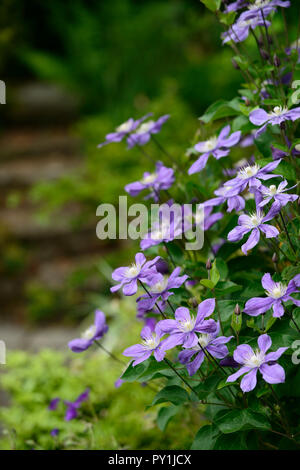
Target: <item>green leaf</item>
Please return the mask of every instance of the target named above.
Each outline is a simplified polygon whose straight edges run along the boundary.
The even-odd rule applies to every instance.
[[[167,427],[167,426],[170,421],[178,412],[180,408],[180,407],[172,405],[168,407],[164,407],[159,410],[157,417],[157,424],[160,430],[164,432]]]
[[[214,288],[214,284],[211,280],[207,279],[202,279],[200,282],[200,284],[210,289],[213,289]]]
[[[235,98],[230,101],[220,100],[211,105],[206,111],[199,119],[201,122],[208,123],[221,118],[232,116],[236,116],[240,114],[240,98]]]
[[[213,425],[206,425],[202,427],[201,427],[199,431],[197,433],[195,437],[194,441],[192,445],[191,450],[210,450],[214,448],[215,443],[217,439],[221,434],[217,427]]]
[[[217,268],[216,263],[216,259],[215,259],[212,265],[212,269],[210,271],[210,275],[211,281],[212,281],[214,286],[216,286],[220,278],[220,274]]]
[[[220,9],[221,1],[222,0],[200,0],[208,9],[214,12]]]
[[[247,443],[245,437],[245,433],[237,433],[232,435],[223,434],[218,437],[213,449],[216,450],[247,450],[248,448]]]
[[[241,430],[256,429],[262,430],[266,430],[270,429],[270,424],[266,416],[252,411],[247,409],[242,410],[222,411],[218,414],[221,415],[216,417],[215,422],[219,428],[222,433],[227,434],[233,433]]]
[[[140,375],[144,372],[147,367],[146,361],[143,363],[139,364],[134,367],[133,367],[131,362],[121,377],[122,379],[123,380],[129,382],[133,382],[137,380]]]
[[[146,382],[155,378],[157,378],[163,376],[171,376],[175,375],[174,373],[168,366],[164,361],[160,362],[158,362],[152,357],[151,356],[147,362],[146,360],[148,367],[138,376],[137,380],[140,382]]]
[[[157,403],[169,402],[173,403],[175,405],[179,405],[189,400],[189,396],[185,389],[179,386],[175,385],[171,386],[168,386],[159,391],[155,397],[152,403],[152,405],[159,404]]]
[[[228,268],[227,264],[223,259],[219,258],[217,258],[216,261],[216,265],[218,270],[220,274],[220,280],[225,281],[228,275]]]

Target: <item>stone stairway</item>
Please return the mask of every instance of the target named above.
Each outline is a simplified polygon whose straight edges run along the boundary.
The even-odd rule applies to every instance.
[[[61,90],[49,85],[35,83],[19,87],[12,93],[13,99],[10,107],[8,97],[4,123],[0,137],[0,238],[2,258],[0,262],[0,298],[1,302],[0,325],[0,339],[2,324],[5,331],[9,331],[9,324],[13,322],[19,323],[26,319],[26,304],[25,287],[28,282],[36,280],[47,288],[54,289],[62,286],[67,277],[77,269],[88,266],[105,251],[110,249],[109,245],[105,245],[96,238],[95,230],[96,222],[92,221],[77,230],[70,228],[70,218],[79,211],[78,203],[74,202],[49,225],[41,225],[36,218],[36,205],[27,197],[33,185],[41,181],[51,182],[71,172],[79,171],[83,164],[82,144],[77,136],[72,133],[71,129],[78,115],[74,99]],[[12,272],[7,268],[5,260],[12,246],[15,251],[23,253],[24,263],[22,269]],[[98,287],[91,285],[92,290]],[[26,346],[21,342],[20,347]]]

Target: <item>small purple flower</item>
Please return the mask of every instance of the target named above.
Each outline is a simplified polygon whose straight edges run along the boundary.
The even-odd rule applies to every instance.
[[[161,162],[156,162],[156,171],[153,173],[145,172],[141,181],[134,182],[129,184],[125,186],[125,191],[134,197],[138,195],[143,190],[147,189],[151,191],[147,198],[153,197],[156,202],[159,200],[159,192],[162,190],[166,190],[170,188],[175,181],[174,172],[173,168],[168,168],[164,166]]]
[[[145,282],[156,273],[155,265],[159,258],[159,256],[147,262],[145,257],[143,253],[137,253],[135,256],[135,263],[128,267],[121,267],[116,269],[112,274],[112,279],[119,283],[110,289],[111,292],[115,292],[121,288],[123,288],[124,295],[129,296],[134,295],[137,291],[138,286],[137,284],[138,280]]]
[[[286,285],[280,282],[274,282],[268,272],[262,278],[262,285],[266,292],[267,297],[256,297],[247,301],[244,310],[244,312],[251,316],[257,316],[266,312],[271,308],[273,309],[273,316],[279,318],[284,315],[284,309],[282,302],[292,301],[296,306],[300,307],[300,301],[293,298],[291,294],[300,292],[300,274],[297,275]]]
[[[272,238],[277,237],[279,233],[276,227],[272,225],[264,223],[270,220],[274,216],[271,210],[265,217],[259,209],[257,212],[250,215],[251,216],[244,214],[239,216],[238,223],[239,225],[229,232],[228,237],[229,242],[236,242],[242,239],[246,233],[251,232],[249,237],[246,243],[242,245],[241,249],[246,256],[248,251],[258,244],[260,237],[260,230],[265,234],[266,238]]]
[[[163,301],[158,301],[156,302],[157,306],[155,305],[154,304],[152,308],[152,303],[150,304],[146,301],[145,303],[141,297],[137,300],[137,314],[136,316],[138,320],[145,320],[147,314],[151,314],[160,315],[162,311],[163,312],[164,312],[166,307],[166,303]]]
[[[254,17],[258,17],[256,16],[262,14],[264,17],[268,16],[271,12],[276,10],[278,6],[283,8],[287,8],[291,5],[289,0],[256,0],[254,4],[250,4],[248,7],[248,11],[244,13],[243,14],[243,18],[246,19]]]
[[[198,342],[198,336],[196,333],[208,334],[213,333],[217,330],[217,324],[214,319],[205,320],[213,313],[215,306],[215,299],[205,299],[198,307],[197,317],[191,316],[188,308],[182,307],[177,308],[175,312],[175,320],[171,319],[161,320],[158,324],[161,331],[170,335],[164,342],[163,349],[166,350],[173,348],[176,346],[181,345],[185,348],[191,348],[196,346]]]
[[[78,410],[81,406],[83,402],[88,400],[89,396],[90,390],[89,388],[85,388],[87,389],[81,394],[80,394],[74,402],[67,401],[63,401],[67,407],[66,413],[65,416],[65,421],[69,421],[76,418],[78,415]]]
[[[94,324],[92,325],[83,333],[81,338],[74,339],[68,343],[68,347],[74,352],[79,353],[84,351],[88,349],[92,345],[95,340],[99,340],[108,331],[108,327],[106,321],[105,314],[101,311],[97,309],[95,312],[95,317]]]
[[[259,370],[265,382],[272,384],[284,383],[285,379],[285,370],[278,364],[276,362],[280,357],[288,348],[283,347],[279,348],[276,352],[266,353],[272,344],[271,338],[266,333],[258,337],[258,347],[255,351],[247,344],[239,345],[234,352],[233,356],[235,361],[239,363],[242,367],[238,371],[227,378],[227,382],[235,382],[241,375],[245,374],[241,381],[240,386],[243,392],[250,392],[256,387],[257,381],[257,371]]]
[[[240,16],[236,22],[232,25],[228,31],[222,34],[223,44],[228,42],[232,40],[236,43],[244,41],[249,35],[251,29],[254,29],[259,26],[264,26],[266,23],[266,27],[269,27],[271,23],[263,18],[260,13],[250,18],[246,16],[248,12],[243,12]]]
[[[114,384],[115,388],[120,388],[124,382],[125,381],[120,378],[118,378],[115,382]]]
[[[195,145],[194,148],[197,152],[201,153],[201,155],[196,162],[195,161],[188,171],[189,175],[199,172],[204,168],[210,155],[211,155],[218,160],[223,157],[227,156],[230,152],[229,148],[237,144],[241,136],[241,132],[239,131],[232,133],[229,137],[230,129],[230,125],[226,125],[221,131],[218,137],[217,136],[213,137],[206,141],[200,142]]]
[[[128,141],[128,147],[131,148],[136,145],[142,146],[146,144],[150,139],[152,134],[156,134],[160,132],[162,125],[169,119],[170,115],[163,115],[156,121],[151,120],[141,124],[137,130],[129,136]]]
[[[180,267],[176,267],[170,276],[164,276],[159,273],[151,278],[152,279],[148,282],[149,286],[149,292],[151,296],[150,298],[148,294],[143,295],[137,300],[138,304],[138,309],[144,309],[149,311],[154,308],[155,304],[160,299],[165,303],[168,298],[172,295],[171,289],[175,289],[181,287],[188,278],[188,275],[179,276],[181,269]]]
[[[278,187],[274,185],[270,185],[270,187],[265,187],[267,186],[261,185],[258,189],[258,197],[260,200],[257,207],[262,207],[269,203],[269,202],[273,200],[273,204],[272,206],[274,210],[280,211],[282,207],[286,206],[289,202],[293,202],[297,200],[299,196],[296,194],[283,194],[287,191],[294,188],[296,185],[290,188],[286,188],[288,182],[285,180],[280,183]]]
[[[249,191],[253,191],[261,185],[261,180],[267,180],[276,177],[283,177],[280,175],[274,174],[270,174],[279,164],[282,160],[277,160],[268,164],[262,168],[257,164],[251,165],[246,166],[238,171],[238,173],[236,177],[226,182],[223,186],[230,186],[230,189],[226,192],[226,197],[230,197],[235,196],[241,193],[248,187]]]
[[[127,136],[127,141],[129,145],[128,138],[128,136],[146,119],[152,114],[150,113],[137,120],[132,119],[134,118],[129,118],[127,121],[120,125],[116,128],[115,132],[107,134],[105,138],[105,142],[102,143],[98,145],[98,148],[100,148],[107,144],[112,143],[119,142],[123,140],[123,138]]]
[[[53,437],[57,437],[59,433],[59,429],[57,428],[55,428],[51,430],[50,435]]]
[[[249,118],[252,123],[257,126],[261,126],[256,132],[255,136],[256,138],[264,132],[269,124],[273,125],[279,125],[286,121],[297,121],[300,117],[300,107],[294,108],[290,110],[286,107],[276,106],[273,111],[268,113],[264,109],[260,108],[254,110],[249,114]]]
[[[250,2],[246,1],[247,0],[238,0],[236,1],[231,3],[227,5],[226,4],[225,11],[227,13],[233,11],[237,11],[241,9]]]
[[[198,338],[198,342],[195,346],[190,349],[186,349],[180,352],[178,358],[180,363],[185,364],[187,368],[188,372],[190,376],[194,375],[200,367],[205,357],[205,352],[206,350],[209,354],[218,359],[224,359],[228,354],[228,349],[225,344],[229,342],[234,336],[227,337],[223,336],[218,336],[220,327],[218,323],[217,330],[213,333],[206,333],[200,334]],[[194,359],[192,359],[194,355]]]
[[[223,217],[223,212],[218,212],[212,213],[213,208],[213,204],[211,205],[206,205],[206,203],[197,205],[195,215],[189,205],[184,207],[184,231],[185,233],[193,227],[200,226],[203,231],[207,231],[219,220]]]
[[[182,208],[177,204],[173,204],[171,200],[167,203],[161,205],[159,211],[157,219],[152,225],[150,231],[145,235],[141,241],[140,246],[142,250],[145,250],[152,246],[158,245],[163,242],[167,243],[181,237],[183,232],[183,223]]]
[[[222,186],[213,193],[215,193],[217,197],[206,201],[204,204],[205,207],[215,206],[220,205],[226,202],[227,202],[227,212],[231,212],[233,210],[240,211],[244,209],[245,207],[245,201],[242,196],[237,195],[233,196],[228,196],[227,198],[227,193],[233,188],[230,186]]]
[[[141,333],[142,343],[134,345],[126,349],[122,354],[127,357],[131,357],[135,360],[132,365],[135,366],[140,363],[148,359],[153,353],[155,358],[158,362],[162,361],[165,355],[165,351],[162,348],[162,344],[161,339],[164,334],[161,331],[157,323],[154,330],[147,326],[142,329]]]
[[[49,405],[48,408],[49,411],[55,411],[57,408],[59,401],[60,403],[60,398],[57,397],[51,400]]]

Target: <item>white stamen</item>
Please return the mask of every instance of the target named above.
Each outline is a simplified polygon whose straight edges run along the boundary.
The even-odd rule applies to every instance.
[[[158,294],[162,292],[167,288],[168,282],[168,276],[164,276],[162,280],[157,282],[157,283],[152,286],[151,287],[151,293]]]
[[[190,319],[182,320],[179,321],[179,327],[181,330],[182,331],[188,333],[186,332],[191,332],[194,328],[196,322],[196,318],[192,317]]]
[[[130,119],[128,120],[117,127],[116,130],[118,132],[129,132],[131,130],[132,124],[132,120]]]
[[[157,178],[157,174],[155,173],[151,174],[150,174],[143,178],[141,181],[143,184],[150,184],[154,182]]]
[[[155,349],[158,345],[160,341],[158,337],[157,337],[155,333],[154,333],[150,336],[152,337],[147,338],[142,341],[142,345],[143,345],[145,349],[150,350],[151,350]]]
[[[94,325],[92,325],[84,331],[81,336],[82,338],[86,339],[90,339],[95,335],[96,331],[96,326]]]
[[[250,178],[254,176],[259,172],[260,168],[260,166],[256,164],[255,164],[251,166],[247,166],[239,170],[238,175],[238,177],[242,179],[246,179]]]
[[[141,270],[141,265],[137,264],[132,264],[131,266],[127,268],[124,275],[128,278],[133,278],[137,277]]]
[[[255,368],[259,367],[264,363],[265,355],[265,354],[258,349],[256,349],[253,355],[249,355],[246,359],[244,363],[244,364],[246,367]]]
[[[287,286],[280,282],[277,282],[271,291],[266,291],[267,296],[268,296],[275,299],[282,298],[280,297],[284,296],[287,290]]]

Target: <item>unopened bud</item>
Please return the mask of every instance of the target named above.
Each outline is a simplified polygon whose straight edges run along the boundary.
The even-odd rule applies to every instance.
[[[192,308],[196,309],[198,305],[197,299],[194,297],[190,299],[190,304],[192,307]]]
[[[274,252],[272,257],[272,261],[273,263],[277,263],[278,259],[278,257],[276,253],[277,252]]]
[[[268,60],[270,56],[269,55],[267,51],[263,49],[261,49],[261,55],[264,60]]]
[[[276,67],[280,67],[281,63],[281,62],[278,56],[276,55],[274,55],[273,62],[275,66]]]
[[[233,67],[237,70],[239,70],[240,67],[239,66],[235,60],[236,59],[232,59],[232,63]]]
[[[208,259],[206,263],[206,268],[208,271],[212,269],[212,265],[210,259]]]
[[[239,305],[240,304],[236,304],[234,311],[234,312],[236,315],[240,315],[241,313],[241,311]]]

